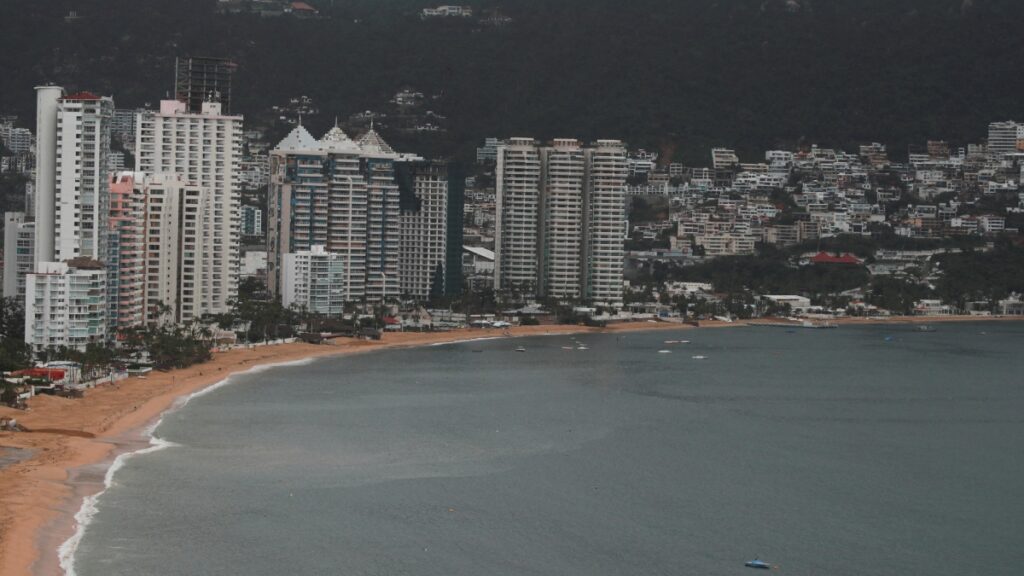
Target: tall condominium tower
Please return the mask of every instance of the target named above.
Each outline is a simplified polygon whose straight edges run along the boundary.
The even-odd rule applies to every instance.
[[[189,182],[180,174],[137,175],[134,182],[136,193],[142,198],[144,218],[143,231],[144,251],[142,256],[143,274],[142,309],[145,322],[151,324],[166,322],[183,323],[197,319],[210,309],[206,304],[213,286],[203,280],[202,271],[210,268],[205,260],[216,256],[211,244],[216,238],[216,223],[204,214],[203,207],[211,205],[207,200],[209,189]]]
[[[110,207],[107,268],[108,274],[107,282],[109,331],[113,334],[118,330],[140,326],[143,320],[144,260],[144,217],[145,201],[143,189],[136,185],[136,179],[143,176],[126,172],[112,176],[110,183]]]
[[[223,114],[231,114],[231,79],[238,65],[229,60],[220,58],[196,57],[175,58],[175,99],[186,104],[188,112],[202,113],[204,103],[211,102],[221,103]]]
[[[173,173],[181,175],[184,182],[202,189],[198,210],[202,223],[203,259],[199,262],[195,277],[203,298],[197,303],[199,314],[226,312],[237,295],[240,267],[240,187],[238,174],[242,153],[242,117],[224,114],[220,103],[203,102],[199,112],[189,111],[185,103],[171,100],[161,102],[160,112],[141,112],[136,123],[136,150],[138,170],[148,174]]]
[[[496,220],[495,243],[495,287],[530,294],[536,293],[538,274],[538,230],[540,202],[541,162],[539,146],[535,140],[527,138],[512,138],[503,146],[499,146],[496,167]]]
[[[308,250],[317,245],[325,246],[326,252],[341,254],[346,272],[345,280],[341,284],[346,301],[378,301],[399,296],[399,193],[393,166],[397,162],[416,158],[395,153],[373,130],[354,142],[336,126],[320,140],[314,139],[304,127],[298,126],[271,153],[271,175],[267,224],[268,232],[268,284],[273,293],[280,295],[282,255]]]
[[[593,147],[586,150],[587,177],[585,190],[584,255],[583,294],[589,300],[621,306],[623,298],[624,240],[627,232],[625,182],[628,174],[627,153],[624,145],[618,140],[598,140]]]
[[[439,162],[414,161],[396,163],[396,178],[399,186],[401,206],[400,227],[399,264],[400,293],[420,300],[446,293],[448,234],[448,173],[446,164]]]
[[[114,108],[113,99],[84,92],[64,96],[61,87],[37,87],[37,165],[35,189],[36,262],[61,261],[84,257],[99,261],[107,260],[107,221],[109,212],[108,159],[110,144],[110,124]]]
[[[589,148],[572,139],[556,139],[551,146],[541,147],[534,140],[514,138],[498,149],[496,185],[497,222],[495,260],[495,287],[522,294],[569,299],[581,298],[614,306],[622,304],[623,242],[625,231],[625,181],[628,173],[625,149],[621,142],[602,139]]]
[[[540,149],[542,172],[541,176],[540,207],[543,216],[538,227],[542,268],[539,272],[539,294],[557,298],[580,298],[584,217],[584,183],[586,175],[586,165],[582,145],[578,140],[558,139],[549,147]]]

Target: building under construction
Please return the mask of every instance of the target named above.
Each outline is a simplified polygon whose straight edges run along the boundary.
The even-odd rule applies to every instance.
[[[223,114],[231,114],[231,78],[237,67],[235,63],[223,58],[190,57],[186,58],[176,58],[175,67],[175,99],[186,103],[190,112],[200,113],[204,102],[212,101],[221,103]]]

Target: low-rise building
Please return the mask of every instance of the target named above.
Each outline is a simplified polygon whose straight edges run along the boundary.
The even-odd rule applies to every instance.
[[[26,276],[25,342],[37,352],[53,347],[66,347],[83,350],[90,344],[103,344],[107,337],[107,315],[106,272],[102,263],[88,258],[78,258],[63,262],[39,262],[35,272]]]

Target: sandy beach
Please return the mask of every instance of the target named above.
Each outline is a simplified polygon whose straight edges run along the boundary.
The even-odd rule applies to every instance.
[[[303,359],[482,338],[695,328],[691,326],[666,322],[637,322],[601,328],[561,325],[527,326],[508,329],[467,329],[438,333],[387,333],[382,341],[338,340],[322,345],[297,343],[218,352],[210,362],[178,371],[154,372],[143,378],[132,378],[90,390],[80,400],[42,396],[31,399],[27,412],[0,407],[0,416],[16,417],[26,432],[0,432],[0,523],[0,576],[30,574],[61,574],[56,548],[75,533],[75,516],[84,498],[103,490],[103,475],[116,456],[148,445],[144,430],[182,398],[256,366],[293,362]],[[896,317],[884,319],[841,319],[836,324],[904,324],[999,320],[985,317]],[[701,322],[701,328],[740,326],[747,322]]]

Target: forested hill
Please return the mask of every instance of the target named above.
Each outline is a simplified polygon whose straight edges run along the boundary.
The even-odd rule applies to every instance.
[[[420,20],[418,10],[440,1],[382,0],[308,0],[329,17],[317,20],[217,14],[215,0],[3,0],[0,6],[0,111],[12,111],[31,121],[34,84],[52,82],[114,95],[119,107],[155,103],[171,88],[174,55],[230,56],[240,64],[235,91],[235,109],[255,119],[269,107],[301,94],[312,96],[325,113],[310,122],[323,124],[362,110],[379,109],[402,86],[443,96],[429,105],[449,119],[449,134],[404,142],[447,154],[466,151],[487,135],[613,137],[668,152],[691,164],[706,163],[710,145],[736,146],[749,159],[766,147],[812,142],[847,146],[864,141],[885,141],[899,156],[908,144],[941,137],[957,143],[981,139],[990,120],[1024,117],[1024,38],[1020,33],[1024,4],[1021,0],[576,0],[460,0],[481,9],[497,7],[514,21],[501,29],[480,25],[477,19]],[[78,20],[64,20],[70,9],[78,12]]]

